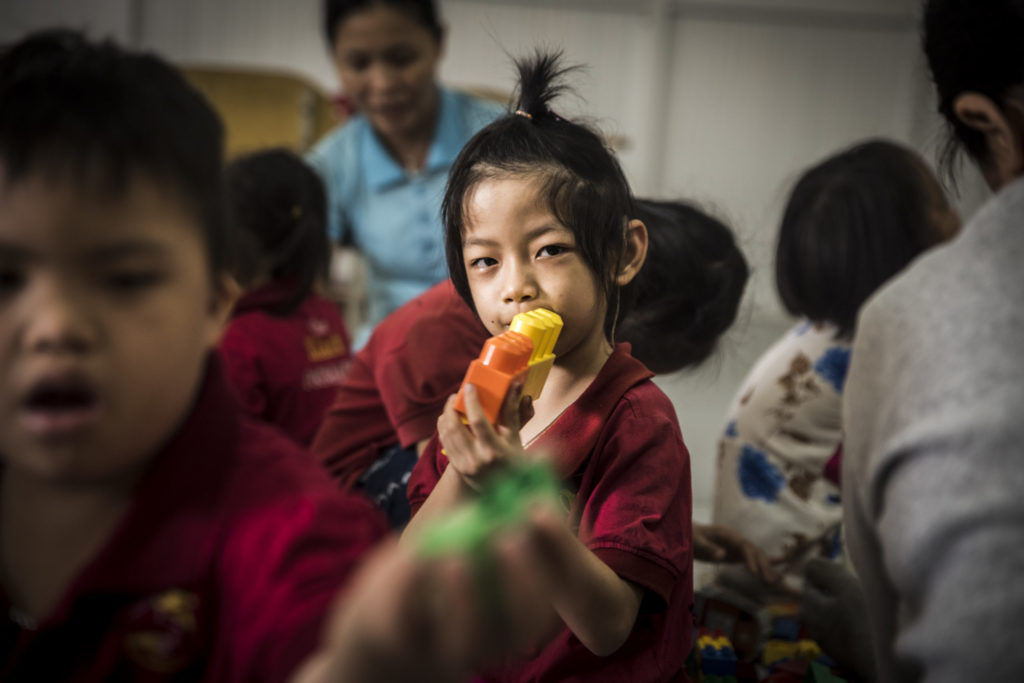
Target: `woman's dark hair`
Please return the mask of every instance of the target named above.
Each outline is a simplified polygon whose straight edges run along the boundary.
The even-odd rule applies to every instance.
[[[225,177],[228,217],[233,239],[232,272],[243,288],[264,277],[290,287],[291,291],[284,301],[268,310],[275,315],[289,315],[308,297],[318,279],[326,277],[329,264],[330,247],[326,227],[326,199],[323,184],[315,172],[295,154],[282,148],[256,152],[239,158],[226,166]]]
[[[509,177],[535,177],[541,180],[541,192],[554,216],[573,233],[581,256],[595,274],[607,302],[606,333],[610,333],[617,310],[622,314],[629,308],[628,296],[620,296],[615,277],[625,247],[626,225],[634,213],[631,191],[617,160],[596,132],[587,126],[566,120],[550,110],[549,103],[568,88],[563,84],[564,76],[575,69],[560,66],[561,53],[549,54],[537,53],[533,58],[517,61],[519,80],[513,113],[503,116],[478,132],[463,148],[451,169],[441,209],[448,266],[456,291],[473,307],[463,255],[464,232],[466,225],[466,202],[479,183],[489,179]]]
[[[633,310],[618,322],[617,337],[632,344],[632,354],[655,373],[668,373],[699,364],[711,355],[722,335],[735,322],[749,273],[747,263],[730,230],[726,225],[687,203],[637,199],[635,216],[645,223],[649,238],[647,258],[640,272],[626,288],[634,290]]]
[[[945,118],[950,130],[950,136],[942,153],[941,162],[946,177],[953,179],[960,143],[972,158],[979,162],[987,162],[987,154],[983,134],[960,121],[952,107],[958,95],[970,91],[985,95],[1002,108],[1015,89],[1019,98],[1024,84],[1024,0],[928,0],[925,5],[923,24],[923,46],[938,96],[938,110]]]
[[[942,208],[944,196],[922,160],[913,151],[886,141],[876,140],[862,143],[826,159],[803,174],[792,191],[781,223],[776,256],[776,282],[783,305],[791,314],[837,325],[840,337],[852,335],[860,307],[875,290],[909,264],[918,254],[946,238],[937,227],[937,214]]]
[[[104,196],[119,198],[140,175],[155,184],[184,206],[202,230],[210,271],[216,275],[225,269],[226,245],[220,180],[223,157],[222,123],[210,105],[175,69],[155,55],[127,51],[108,41],[92,43],[79,33],[65,30],[37,32],[0,51],[0,159],[8,185],[32,174],[42,173]]]
[[[415,21],[429,30],[437,40],[441,39],[444,32],[434,0],[324,0],[323,9],[323,26],[326,38],[329,46],[334,46],[339,27],[343,21],[353,14],[377,6],[385,6],[395,8],[412,17]]]

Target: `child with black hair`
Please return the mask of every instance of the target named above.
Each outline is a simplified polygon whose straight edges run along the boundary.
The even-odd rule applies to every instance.
[[[730,407],[725,430],[719,442],[713,522],[738,530],[778,562],[785,584],[769,583],[741,566],[722,568],[716,580],[758,603],[791,599],[792,591],[801,589],[804,563],[812,556],[840,557],[839,529],[842,515],[838,481],[829,477],[843,443],[842,398],[858,310],[871,294],[923,252],[955,235],[959,222],[936,179],[916,152],[890,142],[872,139],[833,155],[804,172],[793,189],[782,217],[776,255],[776,282],[784,306],[801,321],[762,355],[741,384]]]
[[[326,230],[324,187],[315,172],[293,153],[281,148],[249,154],[230,163],[225,170],[227,213],[234,242],[233,275],[245,291],[234,307],[219,347],[226,375],[246,412],[254,418],[277,426],[303,446],[309,446],[350,362],[349,335],[337,306],[317,291],[326,277],[330,252]]]
[[[559,587],[553,608],[552,637],[528,654],[487,675],[497,680],[686,680],[682,670],[691,636],[692,558],[689,457],[670,401],[650,380],[652,373],[630,356],[628,344],[613,345],[615,322],[630,306],[626,286],[642,268],[647,249],[647,229],[635,216],[630,189],[616,160],[594,131],[552,113],[548,103],[564,88],[557,56],[542,55],[521,63],[517,110],[486,127],[466,145],[452,169],[443,204],[448,259],[455,290],[471,305],[490,334],[504,333],[514,314],[539,308],[554,310],[565,323],[554,352],[558,355],[541,396],[532,406],[533,418],[521,425],[513,402],[497,427],[485,417],[472,387],[466,387],[466,423],[449,399],[438,422],[438,434],[417,463],[408,486],[413,516],[402,539],[414,538],[424,525],[463,500],[474,498],[478,480],[513,459],[549,452],[556,472],[564,479],[568,524],[547,519],[547,576]]]
[[[363,553],[387,531],[369,502],[339,493],[316,464],[277,431],[241,417],[214,351],[231,303],[221,188],[222,127],[215,113],[175,70],[155,56],[125,52],[111,43],[92,44],[74,32],[56,31],[29,36],[0,55],[0,361],[4,390],[0,412],[0,680],[285,680],[312,650],[335,596]]]
[[[631,354],[658,375],[700,365],[711,356],[722,336],[735,322],[749,273],[745,257],[736,244],[732,231],[719,220],[687,202],[639,199],[635,201],[636,217],[648,227],[648,255],[639,274],[627,287],[634,304],[618,324],[616,336],[631,343]]]

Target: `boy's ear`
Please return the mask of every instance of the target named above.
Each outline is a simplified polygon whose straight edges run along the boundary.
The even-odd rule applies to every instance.
[[[987,161],[982,166],[982,171],[988,183],[993,189],[997,189],[1024,172],[1024,152],[1022,148],[1021,131],[1016,131],[1008,116],[990,97],[974,92],[966,92],[957,96],[953,103],[954,113],[963,124],[979,132],[984,136],[987,153]],[[1010,102],[1010,106],[1015,106],[1015,102]]]
[[[645,261],[648,244],[648,235],[646,227],[642,221],[633,218],[626,227],[624,248],[618,271],[615,278],[616,284],[621,287],[629,283],[641,269]]]
[[[214,348],[218,345],[224,328],[229,318],[231,311],[242,292],[242,288],[233,277],[227,274],[221,274],[214,279],[211,289],[208,312],[206,336],[209,348]]]

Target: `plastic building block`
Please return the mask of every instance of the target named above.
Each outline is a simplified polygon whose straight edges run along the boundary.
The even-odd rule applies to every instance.
[[[731,643],[722,631],[715,630],[708,633],[702,629],[697,637],[696,646],[700,672],[705,676],[727,676],[735,680],[737,665],[737,658]]]
[[[559,485],[549,467],[545,463],[524,461],[510,465],[506,469],[483,482],[481,496],[471,503],[458,508],[426,529],[418,542],[421,555],[432,557],[458,553],[479,555],[486,552],[490,538],[500,530],[510,528],[522,522],[531,506],[539,501],[558,502]]]
[[[498,424],[502,408],[509,392],[522,386],[522,394],[535,399],[539,397],[555,358],[552,352],[563,325],[560,316],[544,308],[515,315],[508,331],[487,340],[479,357],[471,363],[458,393],[455,409],[465,416],[464,387],[467,382],[475,386],[484,412],[492,424]]]
[[[492,424],[497,424],[500,419],[502,407],[507,395],[525,382],[529,368],[528,363],[533,350],[533,343],[528,337],[516,332],[509,331],[487,339],[478,358],[471,362],[458,393],[455,409],[465,416],[464,388],[466,384],[473,384],[484,412]]]
[[[797,658],[798,644],[795,642],[784,640],[773,639],[765,642],[762,652],[762,664],[769,667],[786,660],[792,660]]]
[[[822,656],[822,651],[819,645],[812,640],[804,639],[795,642],[787,640],[771,639],[765,642],[762,654],[762,664],[770,667],[782,661],[789,660],[795,660],[812,661]]]
[[[539,398],[544,384],[555,359],[553,351],[563,325],[560,316],[546,309],[535,309],[535,310],[515,315],[510,325],[510,330],[524,334],[532,340],[534,346],[529,362],[529,371],[523,390],[523,395],[529,396],[533,399]]]

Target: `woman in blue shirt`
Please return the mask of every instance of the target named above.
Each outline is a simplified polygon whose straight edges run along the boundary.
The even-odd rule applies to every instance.
[[[504,111],[498,104],[441,88],[437,82],[437,67],[443,51],[444,34],[433,0],[324,0],[325,31],[343,87],[358,112],[349,122],[325,136],[310,153],[309,160],[322,176],[328,192],[330,234],[335,240],[358,247],[368,263],[369,313],[367,323],[355,334],[358,347],[375,324],[390,312],[447,276],[439,209],[448,170],[466,140]]]

